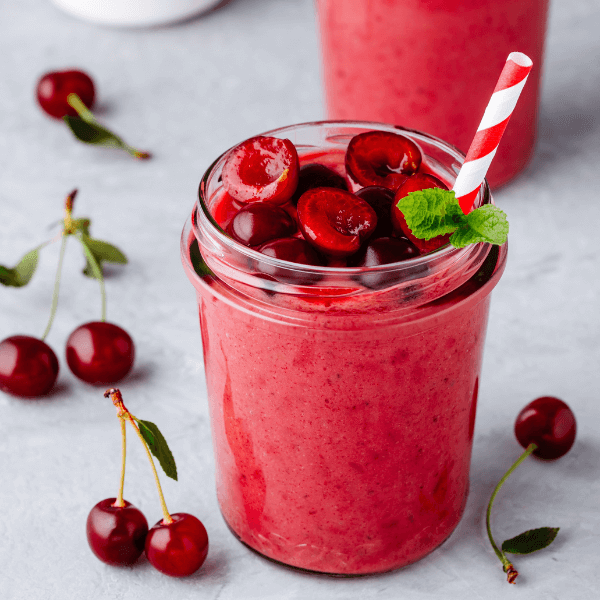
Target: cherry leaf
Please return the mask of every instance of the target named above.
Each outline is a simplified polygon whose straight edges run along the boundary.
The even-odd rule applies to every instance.
[[[23,256],[14,268],[10,268],[0,265],[0,283],[6,286],[19,287],[25,286],[31,279],[37,267],[39,256],[39,246]]]
[[[107,242],[92,238],[84,233],[82,233],[81,238],[82,243],[93,257],[96,264],[101,271],[102,269],[102,263],[107,262],[121,264],[125,264],[128,262],[126,257],[122,251],[115,246]],[[93,278],[100,279],[87,252],[86,257],[87,262],[83,272],[87,276]]]
[[[126,149],[127,147],[123,140],[107,129],[96,122],[84,120],[78,117],[74,117],[66,114],[63,118],[76,138],[84,143]]]
[[[506,553],[517,554],[528,554],[544,548],[550,545],[554,540],[560,528],[547,527],[543,527],[526,531],[502,543],[502,551]]]
[[[140,432],[152,453],[157,459],[163,470],[167,476],[177,481],[177,468],[172,454],[164,437],[158,428],[154,423],[134,418],[138,424]]]

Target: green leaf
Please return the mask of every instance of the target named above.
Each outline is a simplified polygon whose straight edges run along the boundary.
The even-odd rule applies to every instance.
[[[405,217],[407,225],[413,234],[420,239],[428,240],[438,236],[454,232],[460,224],[464,222],[465,217],[455,197],[454,192],[437,188],[431,188],[410,193],[399,201],[397,205]]]
[[[505,213],[500,209],[493,205],[486,205],[469,213],[466,217],[466,222],[462,224],[452,236],[449,241],[456,247],[463,247],[469,244],[481,242],[486,242],[498,245],[505,243],[508,235],[509,225]]]
[[[85,143],[97,145],[126,149],[127,147],[123,140],[107,129],[94,121],[86,121],[78,117],[66,115],[63,118],[77,139]]]
[[[88,236],[89,236],[89,230],[91,223],[90,219],[84,218],[78,219],[72,219],[72,224],[75,231],[78,231]]]
[[[88,246],[85,238],[88,236],[80,235],[82,236],[77,236],[82,245],[83,250],[86,258],[86,266],[83,271],[86,276],[103,281],[103,276],[102,269],[94,254]]]
[[[210,276],[214,276],[214,274],[211,270],[206,264],[203,258],[198,245],[197,240],[194,240],[190,247],[190,256],[191,262],[195,272],[201,277]]]
[[[517,554],[528,554],[544,548],[550,545],[554,540],[560,528],[545,527],[529,530],[503,542],[502,547],[502,551],[506,553]]]
[[[164,437],[156,425],[151,422],[138,419],[134,417],[136,421],[140,426],[140,431],[150,450],[157,459],[166,475],[172,479],[177,480],[177,468],[172,454]]]
[[[115,246],[107,242],[89,237],[89,235],[82,233],[80,238],[94,258],[99,268],[102,269],[103,262],[107,262],[119,264],[125,264],[128,262],[126,257],[122,251]],[[86,255],[87,262],[83,272],[86,276],[99,279],[87,254]]]
[[[19,287],[25,286],[31,279],[37,267],[39,256],[39,246],[23,256],[14,268],[8,268],[0,265],[0,283],[6,286]]]

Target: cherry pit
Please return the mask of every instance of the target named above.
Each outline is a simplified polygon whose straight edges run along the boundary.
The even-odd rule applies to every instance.
[[[106,320],[106,298],[102,262],[126,263],[128,259],[117,247],[102,240],[98,240],[90,236],[90,219],[73,218],[72,210],[77,191],[75,189],[65,200],[65,213],[62,230],[56,237],[28,252],[14,268],[0,267],[0,282],[6,286],[21,287],[29,282],[35,271],[40,250],[45,246],[61,239],[61,245],[49,321],[41,338],[25,335],[13,335],[0,342],[0,390],[15,396],[26,398],[34,398],[46,395],[52,390],[59,372],[59,362],[55,353],[45,340],[50,331],[57,309],[61,273],[67,239],[72,236],[80,242],[86,261],[85,274],[99,281],[102,301],[101,320],[82,324],[71,333],[66,344],[66,361],[73,374],[86,383],[97,385],[113,384],[124,378],[130,371],[134,363],[135,347],[131,336],[121,327]]]

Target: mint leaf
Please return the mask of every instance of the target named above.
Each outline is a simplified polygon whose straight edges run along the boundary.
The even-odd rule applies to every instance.
[[[126,145],[123,140],[101,125],[94,121],[87,121],[77,117],[66,115],[63,118],[77,139],[85,143],[126,149]]]
[[[453,191],[435,188],[410,192],[396,204],[404,216],[408,227],[414,236],[420,239],[429,240],[435,237],[451,233],[450,242],[455,248],[462,248],[470,244],[483,242],[500,245],[506,242],[509,226],[505,212],[493,205],[486,205],[472,211],[465,215],[462,211]]]
[[[450,242],[456,247],[461,248],[473,243],[484,242],[500,245],[506,241],[509,229],[509,225],[504,212],[494,205],[485,205],[471,212],[465,217],[465,221],[450,238]]]
[[[503,552],[514,554],[528,554],[544,548],[550,545],[554,540],[560,528],[544,527],[536,529],[529,530],[503,542],[502,547]]]
[[[25,286],[31,279],[37,267],[39,256],[39,246],[23,256],[14,268],[10,268],[0,265],[0,283],[6,286],[19,287]]]
[[[140,425],[140,431],[150,450],[157,459],[166,475],[171,478],[177,481],[177,471],[175,462],[172,454],[164,437],[158,428],[154,423],[135,418],[136,422]]]
[[[194,240],[190,247],[190,259],[195,272],[201,277],[210,276],[214,276],[214,274],[211,270],[206,264],[203,258],[198,245],[197,240]]]
[[[404,215],[407,225],[415,237],[426,240],[442,235],[454,232],[463,221],[465,217],[455,197],[454,192],[437,188],[432,188],[412,192],[398,202],[397,206]]]

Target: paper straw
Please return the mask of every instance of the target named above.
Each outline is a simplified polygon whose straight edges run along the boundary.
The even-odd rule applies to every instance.
[[[517,102],[533,64],[530,58],[521,52],[511,52],[508,57],[474,138],[470,146],[464,163],[457,177],[453,189],[462,209],[465,214],[469,212],[471,208],[497,149],[499,142]]]

